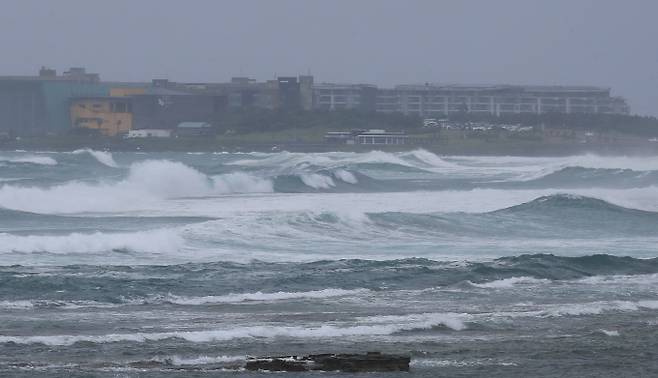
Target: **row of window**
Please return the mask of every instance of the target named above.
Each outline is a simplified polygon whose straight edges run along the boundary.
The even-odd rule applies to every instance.
[[[344,102],[348,102],[359,103],[360,101],[360,96],[333,96],[333,100],[331,96],[321,96],[317,99],[319,103]]]
[[[125,102],[110,102],[110,112],[117,113],[128,113],[132,112],[132,104]],[[84,109],[90,108],[95,111],[101,111],[104,107],[105,103],[98,102],[100,103],[95,103],[89,104],[81,103],[77,106]]]

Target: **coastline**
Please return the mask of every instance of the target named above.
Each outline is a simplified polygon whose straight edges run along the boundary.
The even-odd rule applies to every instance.
[[[379,145],[347,145],[323,143],[295,142],[277,142],[245,143],[225,142],[220,139],[206,138],[187,138],[130,140],[111,138],[58,136],[52,137],[25,138],[0,143],[0,151],[28,151],[32,152],[47,151],[72,151],[85,148],[115,152],[276,152],[280,151],[314,153],[338,151],[343,152],[358,152],[377,151],[396,152],[423,149],[438,155],[467,156],[530,156],[545,157],[591,154],[613,156],[658,156],[658,143],[647,142],[641,143],[587,143],[569,142],[553,143],[538,141],[514,140],[485,140],[481,139],[447,140],[433,144]]]

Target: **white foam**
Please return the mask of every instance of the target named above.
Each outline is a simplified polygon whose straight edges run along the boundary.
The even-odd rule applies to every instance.
[[[302,292],[282,292],[266,293],[260,292],[236,294],[231,294],[220,296],[213,296],[191,297],[169,295],[164,298],[167,302],[184,305],[194,305],[217,304],[229,303],[252,302],[266,302],[296,299],[319,299],[343,296],[359,295],[370,292],[368,289],[355,289],[351,290],[327,288],[328,289]]]
[[[604,301],[585,303],[564,304],[552,306],[540,312],[539,315],[549,317],[571,316],[588,315],[596,315],[604,313],[617,311],[622,312],[631,312],[643,309],[658,309],[658,300],[623,301]]]
[[[221,175],[213,176],[213,179],[215,190],[221,193],[266,193],[274,191],[272,181],[240,172],[234,172]]]
[[[106,166],[113,168],[118,168],[118,165],[114,159],[111,153],[102,151],[98,151],[87,148],[79,149],[72,152],[74,154],[80,154],[87,153],[96,159],[100,163]]]
[[[421,314],[397,315],[386,315],[366,317],[356,318],[358,320],[366,322],[375,322],[389,324],[389,323],[398,324],[410,324],[413,326],[401,326],[399,331],[419,329],[429,329],[441,325],[456,331],[460,331],[467,328],[464,321],[471,318],[469,314],[461,313],[419,313]]]
[[[0,157],[0,161],[12,163],[22,163],[40,165],[53,166],[59,164],[56,160],[50,157],[45,156],[29,155],[24,156],[12,157]]]
[[[101,182],[94,184],[74,181],[46,188],[11,185],[6,184],[0,187],[0,206],[10,209],[42,213],[110,212],[158,208],[162,207],[161,200],[182,197],[202,197],[239,192],[272,192],[271,182],[241,173],[222,175],[210,177],[182,163],[165,160],[147,160],[131,164],[128,177],[118,182]]]
[[[189,365],[203,365],[212,364],[227,363],[243,361],[246,359],[244,356],[209,356],[187,357],[174,356],[166,358],[161,359],[159,360],[166,361],[170,361],[174,365],[180,366]]]
[[[419,359],[413,358],[410,364],[413,367],[458,367],[481,366],[518,366],[518,364],[513,362],[498,361],[493,359],[483,359],[461,360],[451,360],[429,359]]]
[[[31,301],[27,300],[18,300],[12,301],[2,300],[4,301],[0,301],[0,309],[11,309],[9,310],[18,309],[30,309],[34,308],[34,304]]]
[[[589,169],[600,169],[623,170],[628,169],[645,172],[658,170],[658,157],[600,156],[591,154],[563,157],[522,157],[500,156],[456,157],[447,157],[450,161],[459,162],[458,166],[451,170],[453,174],[465,174],[471,176],[497,176],[493,181],[528,181],[541,178],[570,167],[577,167]]]
[[[327,189],[335,186],[335,184],[331,177],[315,173],[310,174],[302,174],[300,177],[303,183],[308,186],[317,189]]]
[[[307,339],[336,338],[358,336],[380,336],[391,335],[399,332],[420,329],[428,329],[441,325],[457,330],[461,330],[465,328],[464,324],[459,320],[460,314],[446,313],[444,314],[416,314],[389,318],[383,317],[363,318],[364,325],[341,326],[330,324],[306,327],[297,326],[255,325],[224,329],[210,330],[146,333],[90,335],[59,335],[37,336],[0,336],[0,343],[12,343],[25,344],[40,343],[53,346],[62,345],[71,345],[77,342],[108,343],[115,342],[143,342],[177,338],[196,343],[201,343],[246,338],[261,338],[271,339],[281,337]],[[395,321],[390,323],[385,321]]]
[[[658,284],[658,274],[654,273],[654,274],[623,275],[599,276],[592,276],[576,280],[576,283],[596,285],[614,285],[616,286],[621,284],[640,285],[652,285]]]
[[[352,173],[348,171],[343,169],[341,169],[334,171],[333,174],[336,178],[347,183],[352,184],[357,184],[358,182],[357,178]]]
[[[47,307],[55,307],[65,309],[98,308],[112,308],[120,306],[120,304],[106,303],[94,301],[77,300],[73,301],[42,300],[41,300],[18,300],[14,301],[0,301],[0,309],[10,309],[14,310],[18,309],[25,310],[29,310]]]
[[[547,279],[540,279],[529,277],[521,276],[523,277],[514,277],[483,283],[471,283],[471,285],[481,288],[491,288],[496,289],[507,288],[511,288],[518,285],[522,286],[544,284],[550,283],[551,281]]]
[[[324,169],[333,169],[358,164],[390,164],[411,167],[417,166],[414,162],[405,160],[398,155],[380,151],[372,151],[364,153],[351,153],[339,152],[317,153],[296,153],[284,152],[268,154],[250,154],[249,158],[236,160],[227,164],[254,167],[270,167],[282,171],[289,171],[293,169],[307,167],[316,167]]]
[[[151,253],[174,253],[179,251],[183,248],[184,240],[177,231],[168,229],[125,233],[104,233],[98,232],[89,234],[73,233],[66,235],[14,235],[0,232],[0,254],[13,252],[28,253],[45,252],[59,254],[82,253],[95,253],[115,251],[135,251]]]
[[[620,335],[619,331],[615,330],[611,330],[599,329],[601,330],[599,331],[608,336],[614,337],[615,336],[620,336]]]
[[[453,169],[457,168],[464,169],[465,167],[459,165],[445,160],[435,154],[423,149],[419,149],[406,153],[402,153],[400,157],[412,157],[426,164],[430,167],[435,168],[446,168]]]

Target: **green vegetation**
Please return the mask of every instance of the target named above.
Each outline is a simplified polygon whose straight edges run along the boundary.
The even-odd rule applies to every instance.
[[[295,140],[304,141],[309,134],[315,134],[317,140],[317,134],[327,130],[378,129],[416,131],[422,128],[422,120],[416,116],[408,116],[398,113],[381,113],[352,110],[332,111],[292,111],[257,109],[247,109],[227,112],[214,121],[220,134],[251,134],[262,133],[261,140]],[[549,128],[584,130],[598,132],[614,132],[642,136],[658,136],[658,118],[650,117],[605,114],[572,114],[550,113],[538,115],[534,114],[512,114],[497,116],[487,114],[457,113],[449,116],[438,116],[434,118],[445,119],[456,123],[481,122],[493,125],[518,124],[525,126],[543,126]],[[282,139],[273,136],[290,136]],[[278,134],[286,130],[288,134]]]
[[[650,139],[658,136],[658,119],[651,117],[585,114],[506,115],[500,117],[462,113],[444,117],[438,117],[457,127],[452,129],[424,128],[422,120],[416,117],[399,114],[369,113],[357,111],[281,111],[254,109],[228,112],[215,121],[217,137],[193,137],[130,139],[103,137],[94,131],[70,130],[64,135],[15,138],[7,135],[0,143],[0,149],[67,150],[88,147],[95,149],[157,151],[178,151],[263,150],[282,149],[306,151],[319,151],[336,150],[355,151],[373,148],[369,146],[325,144],[324,138],[325,132],[358,129],[368,129],[405,130],[410,137],[408,146],[376,146],[377,149],[392,150],[423,148],[447,154],[563,154],[586,150],[609,151],[615,149],[632,152],[638,150],[654,151],[658,149],[658,143],[652,143]],[[533,126],[525,131],[511,131],[504,129],[503,125]],[[465,125],[478,127],[461,129]]]
[[[651,117],[609,114],[573,114],[551,113],[538,115],[534,114],[512,114],[500,116],[471,114],[467,113],[460,113],[446,118],[456,122],[484,122],[492,124],[519,124],[525,126],[542,126],[553,128],[583,130],[598,132],[614,132],[642,136],[658,136],[658,119],[655,117]]]
[[[227,112],[214,121],[220,133],[232,133],[241,134],[271,132],[275,132],[283,130],[316,129],[348,130],[353,129],[369,129],[373,128],[403,130],[418,128],[422,126],[422,120],[417,117],[400,114],[391,114],[351,110],[337,111],[298,111],[270,110],[254,108]]]

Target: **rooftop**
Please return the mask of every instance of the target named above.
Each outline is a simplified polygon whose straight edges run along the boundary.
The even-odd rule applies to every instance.
[[[177,128],[185,128],[189,129],[196,128],[209,128],[212,126],[208,123],[204,122],[182,122],[177,125]]]
[[[407,84],[397,85],[395,89],[414,90],[443,90],[466,91],[501,90],[514,90],[525,91],[548,92],[608,92],[611,88],[592,86],[573,86],[551,85],[493,85],[481,84],[477,85],[451,84],[445,84],[427,83],[425,84]]]

